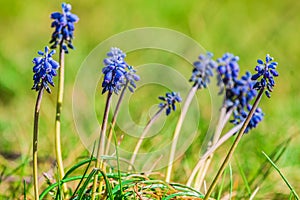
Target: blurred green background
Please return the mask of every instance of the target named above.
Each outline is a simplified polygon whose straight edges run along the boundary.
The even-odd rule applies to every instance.
[[[240,1],[236,0],[216,1],[182,1],[178,0],[168,1],[144,1],[130,0],[118,1],[114,0],[108,1],[88,0],[90,1],[69,1],[73,6],[72,12],[79,16],[80,20],[76,27],[74,43],[76,50],[71,52],[66,58],[66,84],[65,103],[63,111],[63,151],[65,163],[65,168],[71,166],[84,149],[76,132],[72,118],[72,90],[77,71],[88,54],[102,41],[113,35],[133,28],[150,27],[161,27],[175,30],[184,33],[197,41],[205,48],[219,57],[225,52],[231,52],[240,57],[241,71],[252,70],[256,63],[256,58],[264,58],[267,52],[274,56],[279,65],[278,70],[281,76],[277,79],[276,86],[271,99],[263,98],[261,105],[266,115],[262,123],[253,131],[244,137],[235,155],[244,170],[247,177],[251,178],[264,160],[261,150],[271,154],[275,147],[288,138],[293,137],[289,147],[278,163],[283,172],[300,193],[300,163],[299,132],[300,104],[299,80],[300,46],[299,40],[300,24],[300,2],[291,0],[281,1]],[[0,162],[1,168],[8,172],[12,170],[19,165],[30,155],[32,139],[33,115],[36,92],[29,90],[32,86],[32,58],[36,56],[36,52],[48,44],[52,31],[49,17],[51,12],[61,11],[61,1],[42,1],[34,0],[29,2],[17,0],[8,1],[0,0],[0,7]],[[41,113],[39,145],[39,154],[41,162],[40,171],[47,171],[51,169],[54,159],[53,141],[56,89],[51,96],[45,93]],[[263,199],[267,197],[275,198],[278,192],[286,196],[290,192],[278,175],[273,171],[259,191],[257,197]],[[190,171],[197,156],[182,159],[183,167],[186,171],[184,177],[177,177],[179,181],[184,180]],[[18,171],[11,180],[18,180],[20,175],[27,177],[32,173],[28,165],[22,172]],[[228,142],[215,158],[215,163],[220,162],[229,144]],[[0,193],[7,193],[15,188],[0,183]],[[233,167],[236,178],[243,185],[237,167]],[[197,155],[197,148],[190,148],[191,155]],[[213,177],[218,163],[210,171]]]

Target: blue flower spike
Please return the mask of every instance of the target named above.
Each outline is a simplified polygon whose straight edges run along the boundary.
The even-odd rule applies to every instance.
[[[33,68],[34,76],[33,75],[34,84],[32,88],[33,89],[37,91],[42,87],[44,87],[48,93],[51,93],[51,90],[48,84],[49,84],[54,87],[53,76],[57,76],[57,69],[59,68],[59,64],[51,57],[55,54],[55,50],[50,51],[49,47],[45,47],[45,51],[44,52],[40,51],[38,51],[39,57],[34,58],[32,62],[33,62],[34,66]]]
[[[234,82],[234,86],[231,88],[227,88],[226,91],[226,96],[225,103],[228,109],[234,107],[233,112],[233,118],[230,122],[236,125],[237,125],[244,122],[244,121],[248,115],[252,107],[251,105],[251,101],[257,96],[257,92],[253,87],[255,83],[251,78],[252,77],[251,73],[247,71],[241,78],[242,79],[235,79]],[[261,109],[257,108],[248,125],[244,133],[248,133],[251,129],[257,127],[258,123],[262,121],[264,115]]]
[[[266,96],[270,98],[271,95],[270,94],[273,90],[273,88],[275,85],[274,77],[277,77],[279,74],[276,70],[278,63],[273,61],[274,59],[268,53],[266,56],[265,62],[264,62],[260,59],[257,60],[258,65],[254,68],[257,73],[253,75],[251,79],[257,82],[255,84],[253,87],[254,89],[259,90],[266,88],[267,89],[265,92]]]
[[[125,78],[127,83],[127,87],[129,90],[129,91],[133,93],[135,88],[136,88],[136,84],[135,82],[140,80],[140,77],[136,74],[136,70],[132,67],[134,66],[129,66],[128,65],[127,70],[125,74]]]
[[[255,111],[247,127],[246,128],[244,133],[248,133],[251,129],[256,128],[260,121],[261,122],[263,120],[264,114],[262,111],[262,109],[258,107]],[[234,110],[233,115],[234,115],[234,119],[230,121],[232,123],[236,125],[237,125],[244,122],[246,119],[252,107],[250,104],[249,104],[246,109],[239,112],[238,110]]]
[[[257,92],[253,87],[255,83],[251,78],[252,77],[250,72],[248,71],[240,78],[242,79],[236,79],[234,82],[234,86],[231,88],[227,88],[226,91],[226,100],[225,100],[227,107],[233,106],[234,105],[242,109],[246,106],[251,102],[251,100],[255,98],[257,94]]]
[[[221,58],[217,59],[218,67],[217,66],[218,76],[217,75],[218,82],[218,86],[220,86],[221,90],[220,89],[220,94],[223,93],[224,89],[229,89],[233,87],[235,82],[238,78],[239,71],[240,71],[238,63],[239,59],[239,57],[234,55],[230,53],[225,53]]]
[[[50,43],[52,45],[51,48],[55,49],[58,45],[62,44],[62,47],[66,54],[67,52],[68,54],[68,48],[74,49],[74,47],[72,43],[72,40],[74,36],[74,32],[75,28],[74,23],[78,22],[79,20],[78,16],[74,14],[71,13],[71,8],[72,8],[70,4],[62,3],[62,13],[56,12],[52,13],[50,17],[54,20],[51,25],[51,27],[55,28],[54,32],[52,33],[52,37]]]
[[[217,66],[215,61],[212,59],[213,55],[212,53],[208,52],[205,54],[201,54],[198,58],[199,60],[195,62],[194,63],[194,68],[192,74],[192,75],[189,81],[194,83],[193,87],[197,86],[198,88],[199,89],[204,88],[208,87],[207,86],[210,82],[210,77],[214,76],[213,75],[213,69]]]
[[[165,97],[161,96],[158,97],[159,99],[163,101],[163,103],[160,103],[159,106],[161,108],[166,108],[166,114],[167,116],[171,113],[172,109],[174,112],[176,109],[176,102],[178,102],[178,103],[182,101],[182,100],[179,93],[174,92],[168,93],[170,92],[167,92]]]
[[[102,94],[103,94],[108,91],[111,93],[119,94],[119,93],[122,88],[126,83],[126,70],[128,67],[127,63],[123,60],[126,56],[126,54],[122,52],[119,48],[111,48],[111,51],[107,53],[108,58],[105,58],[103,62],[105,66],[102,70],[103,75],[104,73],[104,78],[102,84]]]

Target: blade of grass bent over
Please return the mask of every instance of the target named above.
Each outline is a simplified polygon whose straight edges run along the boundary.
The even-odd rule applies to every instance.
[[[262,151],[263,154],[268,160],[272,165],[274,168],[279,174],[289,188],[291,192],[292,192],[295,197],[295,198],[299,200],[299,196],[298,195],[292,186],[288,181],[286,177],[285,177],[277,166],[269,157],[266,153]]]

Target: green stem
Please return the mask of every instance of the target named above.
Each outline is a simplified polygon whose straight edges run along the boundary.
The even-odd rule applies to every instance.
[[[189,107],[192,100],[198,88],[197,84],[196,86],[192,87],[189,92],[186,100],[182,108],[182,110],[176,126],[172,141],[169,159],[166,177],[165,181],[168,182],[170,182],[173,164],[174,159],[175,157],[175,153],[178,140],[182,125]]]
[[[42,85],[41,85],[39,90],[37,98],[35,107],[34,120],[33,140],[33,176],[34,194],[35,200],[39,200],[38,183],[38,160],[37,162],[38,156],[38,129],[39,119],[40,107],[42,99],[42,97],[44,89]]]
[[[96,158],[97,158],[95,166],[96,168],[101,169],[103,168],[103,161],[100,157],[104,155],[105,145],[105,141],[106,131],[109,113],[109,111],[111,103],[112,92],[109,92],[107,96],[103,119],[101,127],[98,145],[97,150],[97,154]],[[94,178],[92,192],[92,200],[94,200],[96,196],[97,182],[98,173],[96,173]],[[99,185],[101,185],[100,183]]]
[[[106,143],[105,155],[108,155],[111,141],[113,133],[114,127],[116,123],[117,118],[120,108],[120,106],[124,97],[124,95],[128,85],[128,80],[123,88],[117,103],[112,119],[111,124],[109,131],[107,145]]]
[[[166,107],[167,106],[162,106],[164,107],[161,107],[149,121],[145,127],[142,133],[142,134],[139,139],[137,145],[136,145],[130,161],[131,164],[128,169],[129,171],[132,170],[132,166],[134,166],[134,163],[138,152],[146,135],[155,121],[156,121],[162,112]]]
[[[62,47],[62,42],[59,47],[59,65],[60,65],[59,69],[58,86],[57,101],[56,108],[55,127],[55,151],[58,168],[59,176],[60,180],[61,179],[65,176],[62,158],[61,143],[61,117],[63,100],[64,88],[64,51]],[[65,194],[67,191],[67,185],[63,183],[62,187]]]
[[[247,127],[254,113],[257,108],[262,96],[264,89],[261,89],[254,103],[252,108],[249,113],[234,142],[230,149],[217,174],[207,192],[204,198],[204,200],[208,200],[213,191],[217,184],[219,179],[223,173],[233,154]]]
[[[124,199],[123,194],[123,189],[121,175],[120,169],[120,165],[119,154],[117,140],[115,132],[113,135],[114,135],[114,140],[116,153],[116,157],[118,170],[118,179],[120,187],[120,192],[121,200],[123,200]]]

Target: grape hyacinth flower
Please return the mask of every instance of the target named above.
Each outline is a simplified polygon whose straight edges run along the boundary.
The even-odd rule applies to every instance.
[[[135,82],[140,80],[140,77],[136,74],[136,70],[132,67],[134,66],[127,66],[127,71],[125,73],[126,84],[123,86],[128,86],[126,87],[130,90],[129,91],[133,93],[135,88],[136,88],[136,84]]]
[[[256,81],[256,82],[253,88],[257,90],[260,90],[265,88],[266,86],[267,90],[265,92],[266,96],[269,98],[270,98],[270,94],[273,90],[273,88],[275,84],[274,77],[277,77],[279,74],[276,70],[278,63],[273,61],[274,59],[268,53],[266,56],[265,63],[260,59],[257,60],[258,65],[255,67],[255,71],[258,72],[252,76],[252,80]],[[262,78],[259,80],[257,79]]]
[[[108,122],[108,117],[111,103],[112,93],[118,94],[123,87],[123,90],[127,80],[125,75],[129,65],[125,62],[124,58],[126,57],[126,54],[122,52],[119,48],[111,48],[110,52],[107,53],[108,58],[105,58],[103,62],[105,66],[102,70],[104,76],[102,84],[102,94],[108,91],[108,93],[105,107],[103,117],[99,138],[98,146],[97,151],[97,160],[94,166],[103,170],[104,166],[103,164],[104,160],[100,157],[105,154],[105,139],[107,126]],[[95,199],[97,184],[97,172],[95,176],[92,189],[93,192],[92,199]],[[99,184],[99,188],[100,186],[102,184]]]
[[[70,12],[72,8],[70,4],[62,3],[62,13],[56,12],[52,13],[50,17],[54,20],[50,26],[55,28],[51,39],[50,44],[52,44],[51,48],[56,48],[58,44],[59,46],[61,43],[62,47],[62,49],[66,52],[64,53],[68,53],[68,47],[72,49],[74,49],[74,47],[72,43],[72,40],[74,36],[74,32],[75,28],[74,23],[78,22],[79,20],[78,16]]]
[[[248,70],[241,78],[242,79],[234,81],[234,87],[231,89],[226,91],[226,99],[231,100],[233,103],[234,104],[243,108],[244,107],[255,97],[256,97],[257,93],[257,92],[253,87],[255,83],[255,82],[251,80],[251,74]]]
[[[268,54],[267,54],[265,63],[259,59],[257,61],[258,64],[255,69],[256,73],[251,78],[252,81],[256,81],[252,88],[258,90],[258,94],[257,94],[253,105],[247,105],[247,110],[243,112],[238,113],[233,122],[234,123],[239,123],[239,121],[243,121],[242,126],[237,135],[234,142],[231,147],[226,157],[212,182],[212,183],[207,192],[203,200],[208,200],[213,191],[216,186],[218,181],[222,175],[234,152],[244,133],[246,133],[252,128],[256,127],[259,122],[263,119],[263,115],[262,111],[258,106],[261,99],[263,95],[263,91],[267,95],[265,96],[270,97],[270,92],[272,92],[275,85],[274,77],[276,77],[280,74],[276,70],[278,63],[273,61],[274,59]],[[264,89],[267,88],[267,90]]]
[[[214,76],[213,75],[213,73],[212,69],[216,67],[216,62],[212,59],[213,55],[212,53],[208,52],[207,51],[206,55],[202,54],[198,57],[199,61],[194,62],[194,68],[192,72],[192,75],[189,81],[191,82],[195,82],[193,86],[197,86],[198,88],[199,89],[204,88],[208,87],[207,86],[210,82],[210,77]]]
[[[51,36],[50,44],[52,49],[56,49],[59,45],[59,62],[60,66],[59,73],[58,82],[57,99],[56,104],[55,127],[55,149],[57,165],[58,167],[59,177],[63,178],[65,174],[64,171],[61,146],[61,121],[63,102],[64,93],[65,67],[65,56],[64,54],[69,52],[67,48],[74,49],[72,42],[74,36],[74,32],[75,28],[74,24],[79,21],[78,16],[70,12],[72,8],[70,4],[62,3],[62,13],[58,12],[53,12],[49,17],[53,20],[51,26],[54,30]],[[66,183],[62,184],[62,188],[65,194],[67,192],[67,188]]]
[[[178,120],[176,126],[173,136],[170,152],[169,159],[169,163],[166,174],[165,179],[166,182],[170,182],[172,173],[173,163],[175,156],[176,147],[178,142],[178,140],[183,123],[188,110],[193,98],[198,90],[203,88],[207,88],[208,84],[210,83],[210,79],[213,75],[213,69],[217,67],[217,63],[211,58],[213,58],[213,54],[209,52],[205,53],[207,54],[200,54],[197,61],[193,63],[194,67],[192,73],[192,75],[189,81],[194,83],[192,88],[190,90],[185,100]],[[170,107],[168,110],[166,110],[167,113],[171,111]]]
[[[57,74],[56,70],[59,68],[59,64],[51,57],[55,54],[55,50],[50,51],[49,47],[45,47],[45,51],[44,52],[40,51],[37,52],[40,56],[33,59],[34,67],[33,66],[34,77],[33,75],[34,84],[32,88],[34,90],[39,91],[41,87],[44,87],[48,93],[51,93],[51,90],[48,84],[49,84],[54,87],[53,76],[54,76],[58,75]]]
[[[106,156],[109,152],[109,150],[113,133],[113,129],[115,125],[119,112],[120,106],[122,102],[127,88],[128,88],[130,92],[134,93],[134,89],[136,88],[136,84],[135,82],[140,80],[140,77],[136,74],[136,70],[131,66],[128,65],[127,67],[127,71],[125,73],[125,83],[120,87],[124,87],[123,88],[119,96],[113,116],[111,121],[111,125],[109,131],[107,143],[105,152]],[[124,56],[125,58],[125,53]],[[122,56],[122,53],[121,54]]]
[[[236,80],[234,84],[234,87],[230,90],[226,90],[226,93],[227,105],[230,104],[233,106],[233,115],[234,119],[230,121],[232,123],[236,125],[243,123],[252,107],[250,103],[257,95],[257,91],[252,87],[256,84],[255,83],[251,78],[252,77],[250,72],[245,72],[247,73],[243,76],[242,76],[240,80]],[[264,115],[261,108],[257,108],[254,113],[253,117],[251,118],[249,123],[245,131],[246,134],[250,129],[255,128],[258,124],[258,123],[262,121]]]
[[[159,104],[159,107],[162,108],[166,108],[166,115],[169,115],[171,112],[171,110],[175,111],[176,110],[176,106],[175,103],[177,102],[181,102],[182,100],[179,94],[180,93],[173,92],[169,93],[166,93],[166,97],[161,96],[157,97],[161,100],[165,102]]]
[[[247,126],[244,132],[244,133],[248,133],[249,131],[250,130],[257,127],[258,123],[262,121],[263,119],[264,113],[263,113],[261,108],[257,108],[254,113]],[[234,119],[230,121],[232,123],[236,125],[237,125],[244,122],[248,115],[250,110],[251,110],[252,107],[253,106],[249,105],[247,106],[247,110],[243,110],[239,112],[236,109],[233,114],[234,115]]]
[[[49,93],[51,93],[51,90],[48,84],[54,86],[53,77],[57,75],[56,71],[59,67],[59,65],[56,61],[52,59],[52,57],[56,50],[51,50],[46,46],[44,52],[38,50],[39,57],[34,58],[32,62],[34,63],[33,71],[34,73],[33,77],[34,83],[32,89],[38,91],[37,99],[35,106],[34,123],[33,136],[33,174],[34,196],[37,200],[39,195],[38,190],[38,136],[39,116],[41,103],[44,89]]]
[[[120,50],[121,49],[115,48],[111,48],[111,51],[107,53],[108,58],[104,59],[104,63],[105,67],[101,70],[104,75],[104,79],[102,83],[103,91],[102,89],[102,94],[103,94],[107,91],[118,94],[121,89],[126,83],[126,79],[125,77],[126,73],[126,69],[128,66],[124,59],[127,55]]]
[[[234,55],[230,53],[225,53],[221,58],[217,59],[218,67],[217,66],[218,76],[217,75],[218,82],[218,86],[222,87],[221,88],[220,91],[220,95],[222,92],[223,94],[224,88],[231,88],[234,86],[234,82],[237,80],[239,72],[239,66],[237,62],[239,61],[239,57]]]

